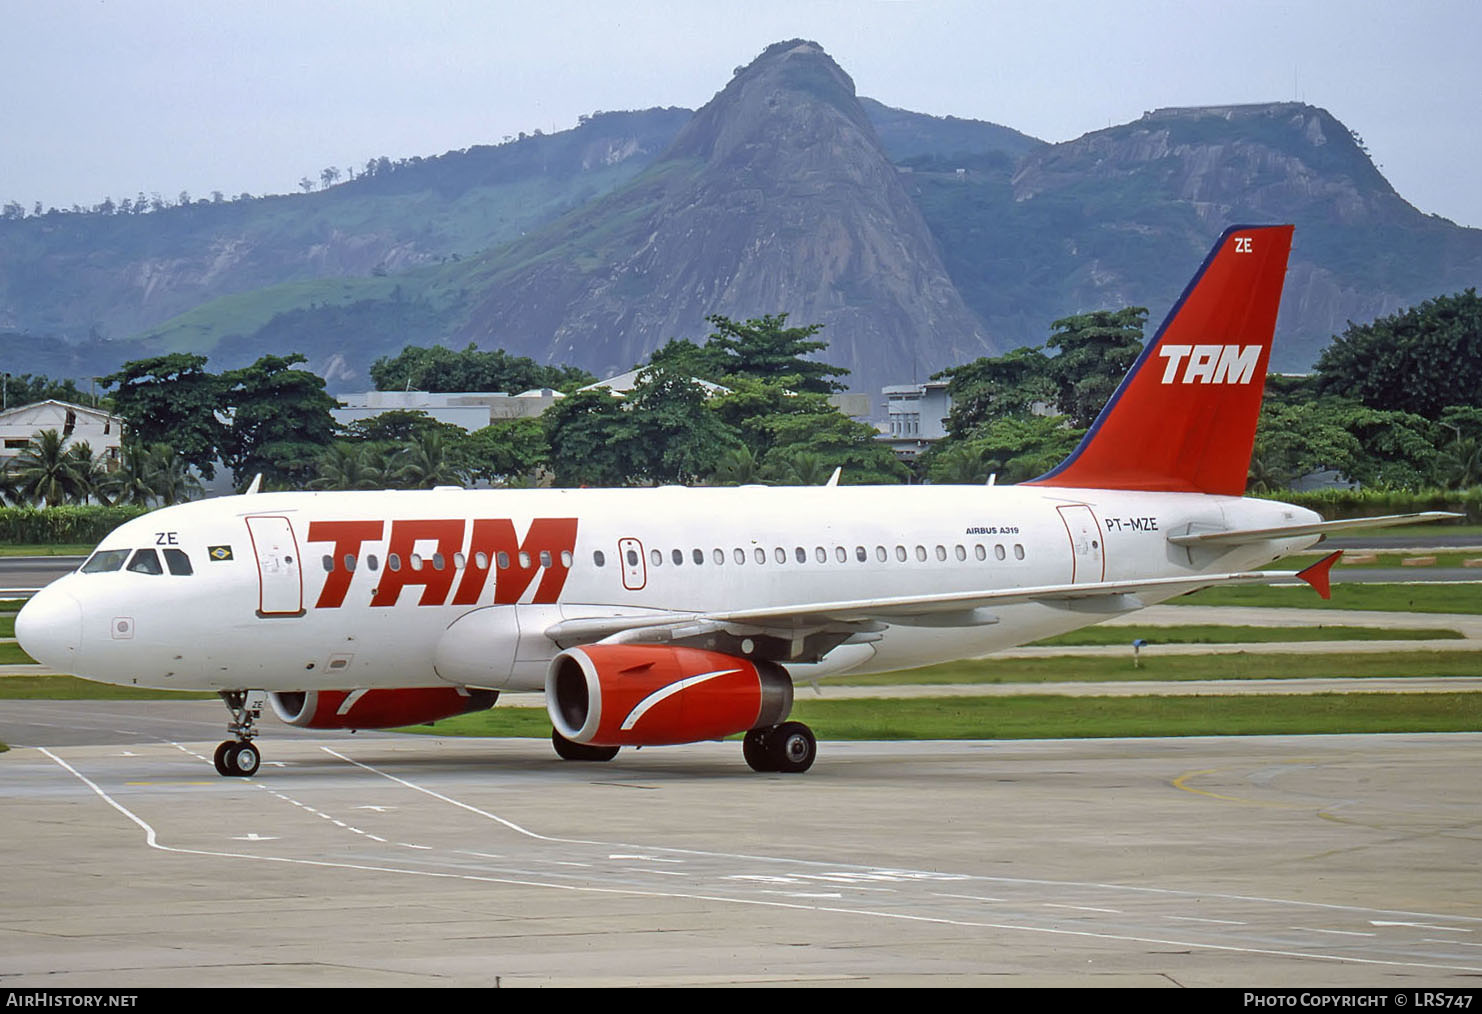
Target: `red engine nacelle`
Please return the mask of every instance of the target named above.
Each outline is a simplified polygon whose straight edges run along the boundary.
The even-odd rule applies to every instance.
[[[485,710],[493,706],[498,698],[498,691],[450,687],[428,687],[345,691],[272,692],[269,696],[274,711],[281,720],[292,726],[320,729],[380,729],[427,723],[456,715]]]
[[[794,693],[791,679],[779,664],[698,649],[657,645],[600,644],[565,650],[550,663],[546,683],[547,710],[558,733],[576,743],[598,746],[655,745],[697,742],[782,722],[791,711]]]

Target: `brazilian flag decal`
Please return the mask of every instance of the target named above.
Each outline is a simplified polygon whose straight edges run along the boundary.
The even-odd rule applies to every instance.
[[[221,546],[212,546],[208,547],[208,555],[211,560],[216,561],[228,561],[233,559],[232,548],[228,545]]]

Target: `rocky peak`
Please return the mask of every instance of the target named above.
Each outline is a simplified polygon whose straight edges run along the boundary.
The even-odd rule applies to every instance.
[[[704,338],[709,313],[741,318],[787,312],[796,324],[824,324],[820,338],[831,343],[823,358],[851,369],[850,388],[865,392],[994,350],[947,274],[934,240],[857,99],[852,81],[816,43],[794,40],[770,46],[696,114],[649,170],[620,191],[521,245],[520,267],[495,279],[459,339],[494,342],[513,334],[530,336],[542,346],[519,351],[601,372],[626,370],[673,337]]]

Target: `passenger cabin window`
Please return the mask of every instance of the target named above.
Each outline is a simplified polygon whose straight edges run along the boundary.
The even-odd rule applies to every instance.
[[[130,551],[126,549],[119,550],[101,550],[94,553],[81,568],[81,573],[94,573],[111,572],[120,570],[128,556]]]
[[[164,573],[158,554],[152,549],[139,549],[132,557],[127,567],[128,571],[152,575],[160,575]]]
[[[188,576],[193,574],[193,569],[188,557],[182,550],[168,548],[163,550],[164,558],[170,574],[177,576]]]
[[[595,566],[599,568],[605,566],[605,556],[603,552],[597,549],[593,554],[593,561]]]

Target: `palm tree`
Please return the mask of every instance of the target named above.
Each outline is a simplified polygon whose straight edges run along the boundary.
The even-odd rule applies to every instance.
[[[151,449],[135,441],[129,441],[121,447],[120,467],[112,473],[107,490],[114,503],[141,506],[147,506],[157,495],[151,480],[151,473],[154,467],[154,461]]]
[[[14,460],[13,467],[20,494],[28,502],[56,506],[69,500],[85,498],[88,492],[86,487],[87,479],[80,471],[77,457],[66,445],[67,440],[55,429],[39,432]]]
[[[317,477],[308,483],[308,488],[316,490],[371,490],[385,488],[387,468],[385,456],[379,449],[372,446],[358,446],[341,442],[328,447],[317,461]]]
[[[71,458],[78,485],[76,498],[81,502],[93,498],[105,505],[109,505],[109,472],[105,460],[100,456],[94,457],[89,443],[84,441],[71,446],[67,453]]]
[[[732,486],[760,483],[760,470],[758,461],[749,447],[743,445],[725,452],[718,460],[710,481],[719,485]]]
[[[170,506],[193,499],[201,494],[203,488],[201,482],[191,470],[191,466],[170,444],[156,444],[151,447],[150,457],[152,467],[150,477],[152,489],[163,505]]]
[[[442,485],[464,485],[463,471],[457,464],[446,441],[440,432],[429,429],[419,434],[394,457],[392,477],[401,488],[427,489]]]

